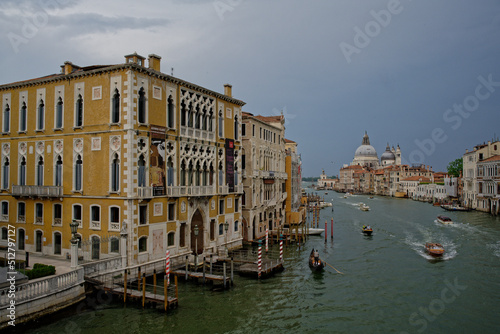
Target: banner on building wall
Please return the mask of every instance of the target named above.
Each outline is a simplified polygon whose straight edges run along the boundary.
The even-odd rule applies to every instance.
[[[228,186],[228,190],[230,193],[234,192],[234,140],[228,139],[226,139],[225,143],[226,157],[225,155],[226,163],[226,183]]]
[[[165,148],[166,128],[164,127],[151,125],[150,130],[151,135],[150,156],[150,178],[154,196],[160,196],[166,194],[165,187],[166,183],[165,176],[165,169],[166,165],[165,156]]]

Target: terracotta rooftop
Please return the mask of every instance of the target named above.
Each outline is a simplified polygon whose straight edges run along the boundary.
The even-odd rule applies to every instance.
[[[296,142],[285,138],[285,140],[284,138],[285,143],[296,143]]]
[[[487,159],[485,159],[479,162],[480,163],[485,162],[496,161],[500,161],[500,155],[495,155]]]
[[[406,178],[401,181],[417,181],[426,182],[430,182],[430,179],[422,176],[413,176]]]
[[[276,116],[266,116],[258,115],[253,117],[255,117],[255,118],[268,123],[273,122],[282,122],[280,121],[284,118],[282,115]]]
[[[345,167],[340,170],[351,169],[362,169],[363,167],[359,165],[350,165],[352,166]]]

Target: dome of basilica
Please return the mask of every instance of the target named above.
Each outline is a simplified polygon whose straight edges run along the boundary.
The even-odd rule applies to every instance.
[[[391,152],[389,145],[387,145],[386,150],[382,155],[381,157],[381,161],[389,160],[394,161],[396,160],[396,158],[393,152]]]
[[[355,152],[355,157],[376,157],[378,160],[378,156],[376,151],[374,147],[370,145],[369,137],[368,136],[366,132],[363,138],[362,145],[358,147],[356,151]]]

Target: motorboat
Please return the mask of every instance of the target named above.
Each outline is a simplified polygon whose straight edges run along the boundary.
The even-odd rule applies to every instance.
[[[437,221],[443,224],[453,224],[453,220],[452,222],[451,218],[444,216],[440,215],[438,216],[437,217]]]
[[[370,235],[372,235],[373,231],[373,229],[369,226],[363,226],[362,229],[362,233],[369,236]]]
[[[321,235],[324,231],[324,229],[318,228],[309,228],[305,230],[308,235]],[[299,233],[300,235],[300,232]]]
[[[370,209],[371,208],[367,205],[365,204],[361,204],[363,205],[360,205],[360,210],[365,211],[369,211]]]
[[[445,251],[443,246],[441,244],[437,243],[426,243],[425,246],[426,249],[429,254],[433,256],[441,256],[443,255]]]
[[[448,211],[469,211],[472,209],[464,207],[457,205],[444,204],[440,207]]]

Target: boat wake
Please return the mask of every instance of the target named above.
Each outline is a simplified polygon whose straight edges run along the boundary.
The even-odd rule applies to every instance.
[[[456,249],[456,245],[450,240],[445,237],[440,236],[436,238],[431,239],[425,236],[423,240],[416,239],[412,234],[408,234],[404,242],[414,251],[419,255],[426,259],[431,260],[449,260],[454,258],[458,253]],[[435,257],[429,254],[428,253],[425,248],[425,244],[431,240],[437,242],[443,245],[445,252],[442,257]],[[430,233],[423,233],[429,236],[430,236]]]
[[[487,247],[493,250],[493,254],[497,257],[500,257],[500,241],[496,241],[498,242],[493,244],[488,244]]]

